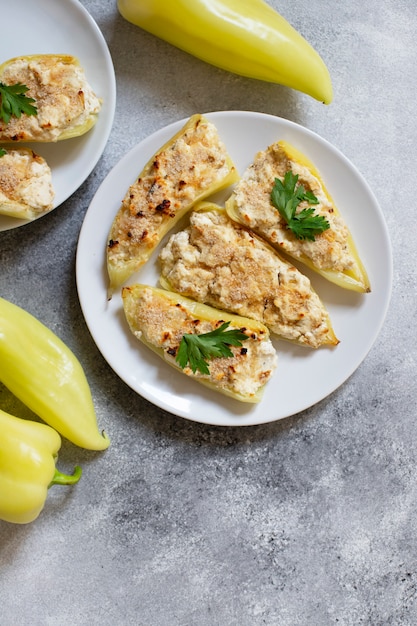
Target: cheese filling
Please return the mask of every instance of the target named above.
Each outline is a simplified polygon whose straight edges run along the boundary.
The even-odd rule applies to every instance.
[[[209,211],[194,211],[190,216],[190,227],[173,235],[160,253],[161,273],[171,289],[185,296],[221,309],[260,321],[280,337],[313,347],[328,343],[337,343],[329,323],[328,314],[316,293],[312,289],[309,279],[293,266],[285,261],[272,249],[242,226],[232,221],[224,211],[213,210]]]

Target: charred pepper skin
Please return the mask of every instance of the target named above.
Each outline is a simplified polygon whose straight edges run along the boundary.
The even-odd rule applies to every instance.
[[[125,19],[158,37],[210,64],[239,75],[274,83],[278,83],[305,93],[327,105],[333,100],[333,93],[330,75],[326,65],[318,53],[285,19],[263,0],[118,0],[118,10]]]
[[[99,431],[90,388],[81,364],[75,355],[58,336],[35,317],[20,307],[0,297],[0,381],[38,416],[61,435],[79,447],[91,450],[105,450],[110,444],[109,438]]]
[[[55,465],[58,452],[61,446],[61,439],[58,433],[48,425],[16,417],[11,415],[0,409],[0,519],[7,522],[19,524],[26,524],[35,520],[44,508],[49,488],[54,484],[69,485],[77,483],[81,476],[82,472],[80,467],[76,466],[73,475],[63,474],[57,470]]]

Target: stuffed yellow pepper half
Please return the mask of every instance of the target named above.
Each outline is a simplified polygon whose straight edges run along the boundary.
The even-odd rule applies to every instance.
[[[276,367],[277,357],[275,349],[270,341],[268,329],[261,323],[242,317],[226,313],[165,290],[141,284],[136,284],[122,289],[123,305],[127,321],[134,336],[163,358],[165,362],[190,378],[239,401],[254,403],[260,401],[265,385],[271,377]]]

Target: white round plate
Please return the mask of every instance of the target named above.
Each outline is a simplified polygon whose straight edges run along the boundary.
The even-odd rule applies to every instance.
[[[216,112],[205,115],[215,123],[240,173],[250,164],[256,152],[281,139],[291,142],[315,163],[351,230],[360,254],[369,274],[372,290],[370,294],[360,294],[342,289],[307,271],[313,285],[329,310],[335,331],[341,343],[336,347],[312,350],[273,339],[278,352],[278,368],[266,388],[262,401],[256,405],[244,404],[212,391],[175,370],[133,337],[125,321],[120,293],[107,302],[106,248],[109,230],[125,193],[149,158],[182,127],[186,120],[182,120],[160,130],[147,138],[127,153],[108,175],[98,190],[85,216],[78,243],[76,267],[78,293],[87,325],[101,353],[120,378],[139,394],[168,412],[202,423],[227,426],[245,426],[271,422],[300,412],[320,401],[339,387],[358,367],[375,341],[385,317],[391,293],[392,273],[391,247],[384,218],[373,194],[354,166],[335,148],[316,134],[292,122],[269,115],[250,112]],[[128,281],[156,285],[158,280],[157,255],[166,238],[147,264]],[[226,194],[216,200],[224,200]]]
[[[79,188],[92,171],[102,154],[110,134],[114,117],[116,98],[116,85],[113,64],[107,45],[102,34],[94,20],[78,0],[14,0],[10,2],[0,0],[1,14],[0,64],[17,56],[36,54],[69,54],[77,57],[85,71],[87,79],[98,96],[104,101],[95,127],[83,136],[55,143],[36,143],[26,144],[46,159],[52,171],[52,179],[56,194],[54,208],[60,205]],[[0,215],[0,231],[8,230],[27,224],[29,221]]]

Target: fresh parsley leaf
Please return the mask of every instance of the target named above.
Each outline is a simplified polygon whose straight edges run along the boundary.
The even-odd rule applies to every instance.
[[[6,150],[0,147],[0,157],[4,156],[6,154]]]
[[[289,170],[285,175],[283,181],[275,177],[274,185],[271,192],[271,202],[285,220],[289,229],[293,232],[297,239],[315,241],[315,235],[316,235],[330,228],[330,224],[324,216],[315,214],[314,208],[305,208],[297,213],[296,211],[300,203],[304,201],[311,205],[315,205],[319,203],[317,197],[310,191],[306,192],[304,186],[298,183],[298,175]]]
[[[310,208],[311,209],[304,209],[293,217],[290,227],[298,239],[302,240],[306,239],[311,241],[315,241],[314,235],[329,228],[329,224],[324,216],[320,216],[314,213],[314,209]]]
[[[176,359],[182,369],[183,369],[189,364],[194,374],[198,370],[203,374],[209,374],[209,367],[207,361],[213,358],[222,357],[232,357],[233,353],[228,346],[241,346],[243,341],[249,338],[247,335],[238,329],[226,330],[231,322],[225,322],[216,329],[207,333],[197,334],[191,334],[185,333],[181,340]]]
[[[0,81],[0,117],[7,125],[13,115],[19,119],[22,113],[29,115],[37,115],[37,108],[32,104],[36,101],[34,99],[25,95],[28,90],[28,86],[18,83],[11,85],[6,85]]]

